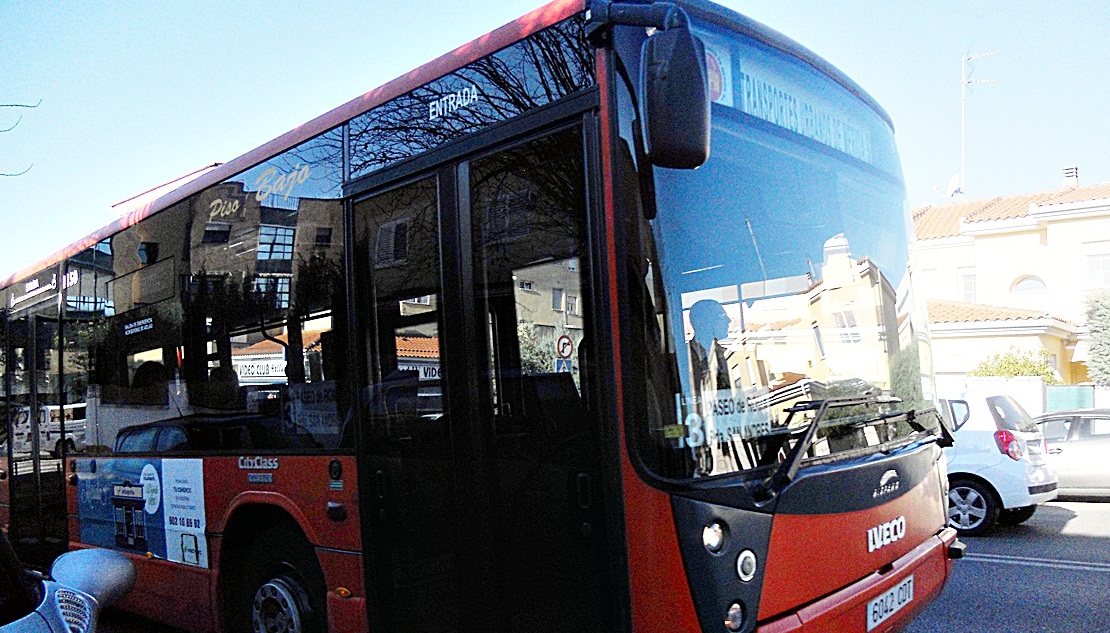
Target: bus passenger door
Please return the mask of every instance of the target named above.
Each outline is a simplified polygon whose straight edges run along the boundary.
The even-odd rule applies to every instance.
[[[47,406],[59,405],[60,368],[58,360],[59,322],[56,316],[56,305],[29,313],[24,313],[9,319],[4,353],[6,364],[5,388],[8,419],[9,460],[7,470],[9,479],[10,513],[9,539],[21,560],[34,567],[46,570],[54,559],[66,550],[68,544],[63,462],[46,436],[48,421],[46,417]]]
[[[587,207],[582,129],[576,125],[478,159],[460,168],[460,182],[468,183],[472,256],[478,380],[479,436],[485,439],[484,451],[492,510],[489,517],[495,563],[496,593],[502,631],[533,631],[540,622],[543,628],[573,631],[609,630],[612,626],[605,583],[607,526],[602,511],[598,408],[587,398],[592,345],[588,308],[586,217]]]
[[[341,441],[359,446],[364,521],[370,524],[365,550],[371,570],[371,630],[441,633],[460,629],[465,605],[458,594],[473,573],[463,560],[469,550],[460,527],[460,513],[468,510],[457,500],[461,493],[451,435],[456,422],[450,417],[444,380],[439,226],[440,176],[432,175],[355,200],[353,207],[355,283],[352,288],[361,340],[359,345],[362,385],[359,395],[361,430],[357,438],[348,430]]]

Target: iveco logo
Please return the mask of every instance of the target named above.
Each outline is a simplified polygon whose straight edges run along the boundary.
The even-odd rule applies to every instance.
[[[873,498],[877,498],[894,492],[898,490],[900,486],[900,481],[899,476],[896,470],[890,469],[885,472],[881,478],[878,487],[873,492]]]
[[[868,551],[873,552],[887,545],[891,544],[904,537],[906,532],[906,522],[903,516],[897,518],[868,530]]]
[[[245,470],[275,470],[279,468],[279,463],[277,458],[249,457],[239,457],[238,462],[239,468]]]

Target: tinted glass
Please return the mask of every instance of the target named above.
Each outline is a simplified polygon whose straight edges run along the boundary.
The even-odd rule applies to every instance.
[[[338,129],[315,138],[143,220],[69,260],[65,280],[67,317],[66,355],[73,377],[67,381],[67,403],[85,403],[90,421],[86,445],[100,452],[110,451],[120,430],[165,419],[218,424],[228,415],[262,415],[281,421],[271,443],[254,443],[254,450],[303,450],[337,445],[340,433],[339,401],[348,393],[339,387],[344,371],[345,328],[346,316],[342,257],[344,236],[341,200],[343,133]],[[166,439],[142,450],[182,450],[181,442]],[[305,438],[310,441],[281,441],[280,437]],[[316,237],[322,232],[332,238],[323,242]]]
[[[584,40],[582,16],[576,16],[432,82],[352,120],[350,124],[350,178],[357,178],[471,133],[585,89],[593,84],[593,52]]]
[[[369,259],[360,263],[368,267],[373,295],[365,298],[374,316],[373,346],[367,350],[372,385],[364,389],[363,399],[375,453],[435,456],[444,459],[450,458],[449,428],[443,405],[440,323],[442,299],[439,266],[439,218],[437,181],[430,177],[356,203],[355,210],[358,239]]]
[[[586,191],[581,128],[569,128],[472,162],[469,169],[476,317],[485,349],[476,363],[484,392],[479,398],[481,435],[491,439],[486,448],[488,480],[494,487],[495,508],[491,514],[498,593],[512,631],[530,631],[550,613],[559,613],[559,629],[579,632],[609,630],[602,593],[604,522],[589,490],[600,483],[598,425],[585,394],[590,366],[590,325],[583,315],[587,297]],[[521,525],[535,526],[535,530],[520,530]]]
[[[633,99],[621,91],[623,163],[640,201],[658,216],[634,230],[631,240],[631,315],[647,358],[642,361],[646,383],[627,390],[633,410],[642,408],[640,439],[645,460],[667,477],[723,475],[774,465],[791,432],[812,422],[814,411],[789,411],[794,404],[835,399],[864,399],[855,405],[832,408],[824,416],[808,458],[827,459],[910,439],[917,433],[902,417],[882,418],[893,413],[927,409],[933,390],[924,314],[912,291],[903,185],[891,129],[879,114],[843,87],[798,60],[738,35],[707,27],[696,30],[705,44],[712,96],[712,156],[697,170],[645,169],[632,131]],[[619,48],[630,79],[635,77],[642,31],[629,28]],[[931,428],[938,422],[932,414],[921,418]]]

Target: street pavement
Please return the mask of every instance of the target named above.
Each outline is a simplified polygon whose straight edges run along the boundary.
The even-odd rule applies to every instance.
[[[1019,526],[1000,528],[985,537],[963,539],[968,545],[968,556],[958,562],[943,594],[904,631],[912,633],[1110,633],[1110,502],[1057,502],[1042,505],[1028,522]]]

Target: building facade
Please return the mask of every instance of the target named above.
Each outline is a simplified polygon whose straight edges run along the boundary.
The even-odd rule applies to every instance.
[[[913,213],[916,242],[916,280],[921,293],[929,299],[930,326],[940,395],[959,393],[967,373],[992,356],[1014,350],[1046,355],[1060,381],[1068,385],[1086,384],[1089,353],[1086,326],[1086,301],[1092,292],[1110,291],[1110,183],[1079,188],[1072,172],[1060,190],[917,208]]]

